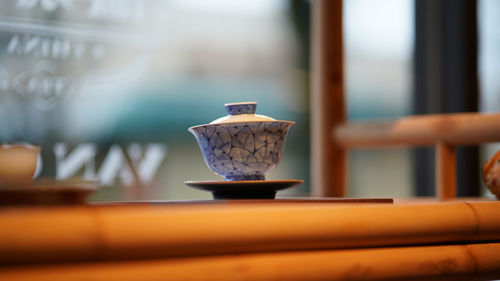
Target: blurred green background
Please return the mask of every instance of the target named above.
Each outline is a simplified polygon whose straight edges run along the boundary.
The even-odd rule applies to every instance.
[[[300,187],[281,192],[279,196],[308,196],[310,186],[309,121],[310,47],[310,0],[173,0],[157,1],[125,0],[121,1],[95,0],[53,1],[0,1],[0,138],[2,142],[29,142],[42,145],[42,164],[37,175],[41,177],[100,179],[101,187],[91,200],[182,199],[210,198],[210,194],[183,186],[185,180],[221,180],[206,167],[194,137],[186,130],[190,126],[207,123],[225,114],[223,103],[243,101],[258,101],[257,113],[298,123],[289,134],[281,164],[268,175],[267,179],[304,179],[305,183]],[[349,120],[395,118],[411,114],[412,64],[414,33],[414,0],[345,0],[344,4],[345,72],[348,115]],[[349,165],[349,197],[404,197],[413,195],[414,186],[410,150],[351,151]],[[498,2],[482,0],[479,7],[482,44],[483,110],[498,109],[499,84],[496,78],[499,35],[494,29],[499,19]],[[141,177],[141,195],[131,195],[129,191],[135,186],[130,163]]]

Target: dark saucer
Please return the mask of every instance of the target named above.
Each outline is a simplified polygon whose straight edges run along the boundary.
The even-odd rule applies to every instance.
[[[303,183],[303,180],[257,180],[255,181],[189,181],[183,182],[188,186],[199,189],[212,192],[214,199],[274,199],[276,195],[277,191],[285,189]]]
[[[74,180],[37,179],[29,185],[21,186],[4,186],[0,187],[0,206],[17,205],[73,205],[84,204],[88,196],[97,190],[99,183],[96,181]]]

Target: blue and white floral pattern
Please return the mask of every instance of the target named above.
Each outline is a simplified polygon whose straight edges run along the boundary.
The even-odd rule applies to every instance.
[[[255,103],[238,103],[236,104],[226,104],[225,106],[226,112],[230,115],[250,114],[254,114],[256,112],[256,108],[257,104]]]
[[[281,155],[286,137],[290,128],[295,123],[291,122],[275,121],[277,122],[253,122],[231,123],[214,124],[198,126],[189,129],[195,136],[201,148],[205,161],[211,170],[216,173],[225,177],[226,181],[243,180],[265,180],[264,174],[275,167],[281,159]]]

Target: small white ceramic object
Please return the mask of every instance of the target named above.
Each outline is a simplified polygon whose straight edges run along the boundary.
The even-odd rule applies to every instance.
[[[35,145],[14,145],[4,144],[0,146],[0,187],[5,187],[26,186],[31,184],[37,165],[38,156],[40,152],[41,148]]]

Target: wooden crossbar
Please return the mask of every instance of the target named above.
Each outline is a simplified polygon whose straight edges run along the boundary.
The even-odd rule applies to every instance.
[[[332,133],[336,143],[345,148],[382,147],[409,146],[407,147],[422,146],[431,146],[441,142],[447,143],[451,145],[461,145],[476,144],[500,141],[500,114],[462,113],[464,114],[445,114],[437,115],[415,116],[403,118],[396,121],[392,121],[353,123],[347,123],[337,127]]]
[[[406,117],[393,122],[375,122],[349,123],[336,127],[332,133],[332,137],[337,145],[345,149],[388,147],[394,147],[436,146],[436,193],[441,200],[452,199],[456,197],[456,157],[455,146],[460,145],[469,145],[500,141],[500,114],[462,113],[464,114],[448,114]]]

